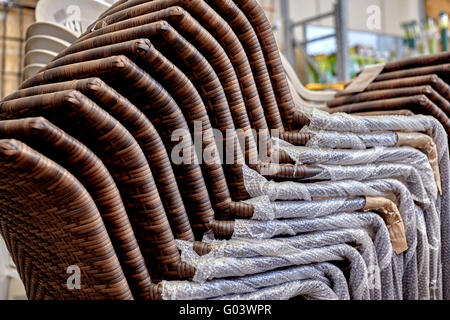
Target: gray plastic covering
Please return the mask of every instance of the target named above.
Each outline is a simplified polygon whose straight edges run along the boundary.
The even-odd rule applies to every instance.
[[[317,149],[299,146],[295,146],[279,139],[273,138],[275,148],[279,148],[289,154],[294,161],[298,164],[316,164],[336,165],[334,166],[323,166],[325,170],[322,178],[326,179],[327,175],[333,180],[354,179],[356,176],[358,180],[366,180],[376,176],[380,178],[386,177],[390,178],[399,177],[405,177],[409,188],[414,193],[422,193],[417,200],[425,204],[429,203],[428,197],[423,194],[423,189],[414,186],[417,182],[417,175],[419,175],[422,181],[420,185],[424,187],[434,202],[437,198],[438,193],[432,169],[425,154],[411,147],[398,147],[394,148],[376,147],[365,150],[347,150],[325,149]],[[339,166],[347,166],[352,165],[351,167],[340,168]],[[366,166],[373,163],[377,165]],[[365,165],[358,167],[355,165]]]
[[[335,213],[339,213],[355,211],[359,211],[363,209],[365,205],[365,197],[353,198],[335,198],[305,201],[271,201],[268,196],[260,196],[244,201],[245,202],[253,205],[254,211],[252,218],[252,220],[260,220],[264,221],[269,220],[285,218],[312,218],[324,216]]]
[[[193,278],[193,282],[204,283],[208,280],[230,277],[238,277],[265,272],[285,267],[333,261],[350,261],[349,290],[352,299],[356,300],[369,299],[370,295],[369,289],[370,287],[367,267],[362,257],[357,250],[347,244],[342,244],[305,250],[289,250],[289,254],[284,254],[280,253],[275,256],[244,258],[239,258],[229,257],[217,258],[213,252],[200,257],[193,249],[193,243],[181,240],[177,240],[177,244],[178,248],[181,252],[181,260],[196,268],[196,272]]]
[[[338,300],[339,298],[336,294],[330,287],[328,284],[322,281],[314,280],[301,280],[297,281],[294,281],[271,287],[260,289],[252,293],[242,294],[220,297],[213,300],[286,300],[298,296],[304,297],[305,299],[312,300]]]
[[[356,116],[344,113],[336,113],[332,114],[316,109],[307,110],[303,111],[310,121],[308,128],[312,129],[343,132],[364,133],[368,133],[378,131],[395,131],[422,132],[430,134],[433,138],[436,145],[447,144],[445,131],[440,123],[434,118],[430,116],[399,116],[395,115],[383,116]]]
[[[247,190],[252,197],[256,197],[266,195],[272,200],[311,200],[312,197],[331,197],[335,196],[342,197],[367,195],[370,196],[385,196],[390,193],[394,193],[397,197],[399,210],[402,215],[406,230],[405,229],[409,249],[402,254],[404,260],[402,265],[399,261],[394,265],[397,269],[393,279],[399,281],[394,284],[398,296],[403,296],[403,287],[408,291],[413,293],[415,299],[428,295],[427,293],[419,292],[417,282],[411,281],[406,283],[402,286],[400,279],[407,273],[409,278],[425,277],[429,279],[430,275],[424,273],[427,268],[424,268],[423,264],[429,264],[430,261],[417,260],[416,250],[417,246],[418,227],[422,229],[426,232],[426,226],[417,226],[417,216],[414,203],[410,193],[402,182],[394,179],[372,180],[363,182],[350,180],[331,182],[306,183],[286,182],[279,182],[269,181],[258,173],[244,166],[244,180]],[[417,274],[419,269],[423,273]],[[433,268],[428,269],[432,272]]]
[[[324,148],[357,149],[362,150],[367,148],[379,146],[392,147],[396,145],[397,141],[397,135],[392,132],[368,133],[364,133],[342,132],[322,130],[322,129],[317,130],[307,126],[304,126],[301,131],[303,133],[310,133],[314,136],[307,142],[306,147],[313,148]]]
[[[201,284],[191,281],[162,281],[162,296],[164,300],[208,299],[239,294],[246,294],[255,292],[259,289],[268,287],[272,287],[295,281],[304,280],[319,280],[331,287],[333,291],[340,300],[349,300],[350,296],[347,283],[345,277],[340,269],[333,265],[328,263],[322,263],[295,267],[232,279],[222,279],[209,281]]]
[[[442,268],[439,261],[441,254],[440,248],[441,244],[440,218],[436,206],[436,200],[438,195],[433,172],[424,154],[411,148],[385,148],[377,147],[372,149],[359,151],[352,150],[314,149],[294,146],[279,139],[274,139],[278,148],[286,152],[299,163],[315,163],[326,170],[313,178],[318,179],[340,180],[351,179],[364,180],[376,178],[388,178],[401,177],[406,183],[415,201],[421,202],[426,210],[426,224],[429,237],[430,253],[431,298],[437,299],[442,286],[439,279]],[[367,163],[381,161],[408,161],[412,163],[416,162],[415,167],[421,168],[420,173],[410,165],[394,163],[383,163],[360,165],[354,165],[358,163]],[[325,165],[319,163],[329,163],[333,164],[340,163],[347,166]],[[424,185],[428,186],[426,191]]]
[[[370,289],[371,299],[394,299],[392,265],[393,251],[389,241],[385,226],[380,225],[378,230],[377,226],[373,226],[371,233],[375,233],[375,246],[366,229],[343,229],[319,232],[306,233],[299,236],[294,236],[286,238],[279,238],[261,241],[248,239],[224,241],[209,241],[213,246],[214,254],[218,257],[233,257],[238,258],[258,256],[272,256],[282,252],[287,252],[291,249],[301,249],[305,250],[343,243],[353,243],[359,246],[359,251],[365,262],[369,272],[369,280],[373,285]],[[320,229],[327,230],[326,225]]]
[[[264,272],[282,267],[330,261],[349,260],[351,264],[349,287],[352,299],[373,298],[376,294],[370,282],[371,268],[374,264],[387,271],[392,266],[391,283],[383,278],[385,274],[381,273],[381,284],[389,284],[390,290],[382,290],[383,298],[428,299],[449,298],[450,262],[449,242],[450,222],[448,187],[449,176],[447,136],[439,122],[432,117],[422,116],[406,117],[400,116],[357,117],[344,114],[329,114],[314,110],[309,115],[312,124],[302,130],[318,132],[306,147],[315,148],[345,148],[362,149],[375,146],[395,146],[396,137],[392,130],[425,132],[431,136],[438,147],[439,159],[444,194],[436,199],[433,189],[434,183],[429,183],[426,175],[429,164],[419,152],[407,147],[397,148],[384,148],[380,156],[385,160],[373,161],[402,163],[411,156],[413,160],[405,163],[414,167],[431,201],[429,206],[418,207],[414,203],[412,194],[400,181],[393,179],[379,179],[362,182],[353,180],[313,183],[277,182],[269,181],[244,165],[244,174],[246,187],[253,199],[247,200],[255,206],[253,221],[237,221],[235,237],[245,237],[255,233],[270,237],[277,234],[290,235],[302,232],[310,233],[278,239],[234,239],[218,244],[215,249],[207,255],[199,257],[188,242],[177,241],[183,260],[197,268],[193,282],[164,282],[163,297],[172,298],[187,291],[177,289],[179,285],[193,287],[201,293],[210,290],[216,293],[207,297],[199,294],[199,298],[263,298],[280,299],[317,292],[317,297],[330,298],[336,290],[329,291],[330,282],[323,278],[282,279],[279,283],[266,282],[267,287],[253,286],[250,291],[235,289],[225,290],[222,282],[239,281],[259,276]],[[329,221],[325,228],[332,228],[335,216],[354,215],[350,219],[354,222],[355,213],[332,214],[338,212],[358,210],[364,199],[342,199],[351,196],[387,196],[392,193],[397,197],[398,208],[404,220],[409,250],[397,256],[388,245],[393,259],[382,258],[388,256],[382,245],[389,243],[385,238],[377,244],[376,237],[379,232],[374,232],[376,254],[375,258],[366,236],[355,239],[356,232],[342,229],[340,222],[334,227],[339,230],[316,232],[313,222],[305,220]],[[355,242],[360,244],[360,253],[350,246],[341,243],[353,236]],[[342,197],[338,199],[315,200],[311,201],[312,197]],[[310,218],[287,221],[269,221],[281,218]],[[333,156],[346,156],[342,150],[334,150]],[[237,276],[243,277],[206,281],[210,279]],[[327,203],[336,205],[335,210],[325,208]],[[399,161],[395,161],[400,152],[406,152]],[[277,278],[279,270],[270,272]],[[216,291],[209,289],[217,284]],[[305,282],[315,282],[308,287]],[[366,156],[380,149],[363,154]],[[320,151],[308,155],[320,155]],[[443,238],[439,239],[439,227]],[[282,247],[275,242],[283,242]],[[240,288],[246,287],[235,283]]]
[[[442,270],[438,269],[439,276],[436,285],[432,279],[432,289],[437,298],[441,296],[445,299],[450,299],[450,212],[449,179],[450,181],[448,138],[444,128],[434,117],[421,115],[413,116],[357,116],[341,113],[331,114],[318,110],[311,109],[307,110],[305,109],[301,111],[310,119],[310,126],[304,130],[322,130],[343,132],[364,133],[372,133],[386,131],[422,132],[430,135],[433,139],[438,149],[438,156],[442,182],[443,196],[438,198],[438,205],[437,210],[440,215],[441,241],[441,246],[439,264],[442,265]]]

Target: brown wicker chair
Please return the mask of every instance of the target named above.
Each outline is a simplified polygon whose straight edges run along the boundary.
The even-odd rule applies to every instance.
[[[64,57],[54,62],[55,65],[60,65],[59,60],[64,60],[64,63],[69,62],[75,63],[83,60],[87,56],[94,58],[102,57],[106,54],[115,54],[124,53],[131,57],[133,55],[127,50],[121,50],[122,46],[107,46],[99,48],[84,51]],[[137,58],[139,59],[138,63],[150,72],[154,73],[159,71],[155,68],[161,68],[168,64],[167,60],[162,57],[154,48],[149,48],[151,52],[148,52],[147,55],[143,55],[144,48],[140,46],[141,53]],[[302,173],[302,167],[285,166],[277,169],[276,166],[270,166],[271,171],[281,171],[280,176],[281,178],[287,175],[293,176],[296,172],[299,178],[304,177],[306,173]],[[227,129],[233,128],[233,123],[228,119],[225,125],[221,127]],[[243,187],[242,178],[238,189],[242,194],[246,194],[245,188]],[[175,77],[172,77],[176,82],[178,78],[183,77],[183,74],[174,72]],[[310,169],[309,173],[311,176],[317,174],[317,170]],[[242,170],[240,168],[234,171],[236,175],[241,175]],[[159,77],[168,77],[167,72],[163,74],[159,73]],[[28,86],[34,84],[27,81],[23,86]],[[211,174],[209,176],[212,181],[213,178],[217,179],[217,176],[211,176],[212,172],[210,169]],[[180,96],[180,92],[173,92],[174,96]],[[244,197],[240,195],[240,199],[244,199],[248,198],[248,194]],[[224,218],[227,216],[219,215],[219,218]],[[215,195],[210,195],[212,200]],[[173,69],[170,65],[167,68]],[[167,80],[162,79],[167,84]],[[102,41],[101,44],[105,44]],[[51,65],[48,67],[52,67],[52,63]],[[186,102],[185,105],[189,105]]]
[[[154,98],[155,104],[167,102],[170,98],[158,83],[129,60],[122,56],[89,61],[77,64],[70,76],[65,72],[66,65],[45,71],[29,81],[24,82],[23,86],[30,86],[45,82],[49,83],[77,78],[83,78],[98,76],[120,92],[127,94],[133,103],[142,110],[152,110],[153,106],[147,98],[159,93],[163,94]],[[208,195],[205,191],[203,178],[196,169],[195,164],[199,162],[192,162],[187,164],[191,170],[180,173],[181,180],[191,177],[185,183],[188,188],[179,188],[187,198],[184,205],[191,205],[192,212],[188,207],[188,212],[193,214],[191,222],[193,228],[199,228],[204,231],[209,229],[209,224],[215,215],[211,209]],[[206,124],[209,122],[202,101],[189,81],[182,74],[174,69],[169,73],[165,67],[168,63],[165,58],[159,66],[163,67],[159,73],[166,84],[177,84],[170,87],[178,98],[178,102],[186,106],[185,114],[191,121],[191,128],[195,127],[193,121],[199,120]],[[216,213],[220,216],[221,211],[228,213],[231,205],[227,199],[227,187],[219,160],[210,163],[203,162],[204,175],[210,178],[205,181],[211,183],[206,190],[210,191],[211,202],[214,206]],[[109,47],[104,47],[89,53],[92,58],[115,53],[117,49],[124,53],[121,46],[114,45]],[[129,51],[130,56],[136,55],[141,56],[138,52],[152,51],[150,44],[145,42],[137,42],[139,46],[132,46],[124,45]],[[210,128],[208,135],[203,137],[202,151],[215,146]],[[167,122],[177,118],[167,117]],[[132,49],[138,47],[140,51]],[[178,75],[183,76],[180,81]],[[177,123],[183,125],[182,120]],[[173,122],[172,126],[178,124]]]
[[[426,66],[414,68],[395,71],[389,72],[384,72],[377,77],[374,82],[398,79],[409,77],[414,77],[435,74],[439,76],[443,80],[448,83],[450,79],[449,77],[450,71],[450,63],[443,64],[430,66]]]
[[[139,23],[143,23],[154,20],[160,17],[173,14],[172,15],[179,19],[182,12],[180,8],[172,8],[172,9],[161,11],[159,16],[155,14],[144,16],[140,19],[134,19],[113,25],[109,28],[100,29],[101,33],[97,37],[91,38],[89,37],[91,34],[87,35],[85,40],[78,43],[78,44],[67,50],[68,53],[84,49],[87,49],[94,46],[94,42],[97,45],[104,45],[110,43],[119,39],[124,41],[136,36],[147,36],[149,32],[154,34],[153,28],[147,29],[148,25],[145,26],[122,30],[121,32],[113,32],[107,37],[106,31],[111,31],[135,25]],[[223,117],[224,112],[228,112],[225,104],[222,106],[226,108],[222,113],[219,109],[220,105],[216,103],[215,106],[214,111],[221,114],[222,118],[212,116],[213,124],[224,132],[233,127],[230,116]],[[230,110],[237,127],[245,131],[249,129],[249,122],[242,109],[242,103],[237,107],[233,106]],[[214,57],[213,61],[218,61],[223,60],[224,54],[223,54],[218,57],[214,52],[218,46],[218,45],[207,33],[202,36],[213,42],[210,46],[209,51],[208,57]],[[222,75],[220,79],[222,83],[226,83],[230,82],[224,74],[224,70],[226,67],[213,63],[218,74]],[[189,48],[189,46],[185,41],[180,44],[181,38],[175,34],[173,37],[178,37],[178,43],[172,43],[171,47],[175,46],[177,47],[184,46],[186,50],[190,50],[192,53],[193,47]],[[249,143],[248,149],[246,147],[247,159],[256,153],[256,148],[254,147],[254,143]],[[209,70],[208,75],[215,73],[208,67],[208,63],[203,59],[203,64],[197,63],[201,67],[199,70]],[[236,182],[231,182],[230,185],[235,184],[239,194],[243,192],[242,181],[238,181],[236,185]],[[309,139],[309,135],[298,134],[302,136],[300,140],[299,138],[293,139],[296,141]],[[250,110],[248,112],[249,114],[253,114],[257,111],[262,115],[264,113],[261,107],[260,110]],[[282,137],[290,140],[293,134],[287,134],[281,133]],[[237,88],[235,87],[229,91],[230,93],[226,96],[230,99],[232,92],[237,92]],[[50,68],[56,65],[60,65],[58,61],[65,58],[61,58],[48,66]],[[233,199],[239,199],[234,191],[234,188],[231,188]],[[241,170],[231,168],[231,172],[238,172]],[[195,74],[199,72],[191,72],[188,69],[187,74]],[[207,81],[207,85],[211,86],[212,81]],[[235,82],[235,79],[231,78],[231,79],[231,83]],[[239,163],[239,158],[234,161]],[[217,97],[213,101],[219,101]],[[191,22],[194,20],[190,19],[187,21]],[[273,171],[277,169],[272,166]],[[164,39],[170,38],[168,35]],[[97,34],[99,32],[95,32],[92,34]],[[196,55],[201,58],[200,54]],[[196,65],[191,63],[188,65]],[[227,89],[225,89],[225,93],[227,93]],[[221,119],[221,122],[216,121]],[[207,43],[208,41],[202,41]]]
[[[29,118],[25,119],[9,120],[0,121],[0,139],[18,139],[63,167],[82,183],[93,199],[101,215],[120,262],[133,294],[135,298],[148,298],[150,285],[150,277],[144,259],[138,246],[119,193],[113,179],[99,158],[81,143],[43,118]]]
[[[129,30],[124,30],[82,41],[75,44],[66,50],[66,53],[72,53],[95,47],[128,40],[133,37],[147,37],[158,44],[158,48],[165,49],[165,54],[171,56],[171,60],[175,61],[176,66],[183,70],[185,74],[189,74],[192,82],[195,86],[203,101],[206,108],[204,112],[206,116],[206,109],[210,114],[210,118],[211,124],[221,131],[225,139],[224,144],[229,147],[237,142],[232,133],[234,133],[234,125],[226,98],[220,82],[216,74],[204,57],[199,54],[197,50],[179,35],[167,22],[162,21],[160,22],[152,23]],[[232,164],[224,164],[223,166],[227,175],[229,188],[232,198],[237,200],[248,197],[246,193],[242,177],[235,173],[242,171],[240,166],[243,162],[239,147],[235,146],[234,159]],[[177,77],[181,79],[181,71]],[[230,134],[226,134],[228,129]]]
[[[137,1],[133,3],[141,2],[142,4],[107,16],[98,23],[101,28],[81,38],[80,40],[95,36],[113,28],[116,30],[130,25],[131,21],[139,21],[144,22],[150,15],[146,13],[155,13],[163,8],[168,8],[172,6],[178,6],[182,7],[191,14],[220,42],[232,63],[239,80],[243,97],[244,97],[249,116],[254,124],[256,129],[267,129],[266,119],[263,112],[269,120],[278,124],[272,127],[280,127],[281,121],[268,77],[253,78],[251,68],[243,47],[238,39],[226,21],[219,16],[216,12],[203,1],[191,1],[177,0],[167,1],[160,0],[151,2]],[[266,68],[263,60],[259,63],[258,68]],[[172,19],[168,23],[179,25],[180,24]],[[189,18],[189,24],[196,24],[195,20]],[[186,36],[187,39],[192,42],[192,37]],[[202,47],[195,44],[198,49]],[[182,16],[188,16],[184,12]],[[103,26],[110,24],[111,26]],[[259,98],[261,96],[262,103]],[[265,110],[262,107],[264,104]],[[260,139],[265,137],[261,136]]]
[[[245,103],[241,91],[240,83],[238,80],[232,63],[225,52],[220,45],[211,34],[205,30],[202,26],[185,11],[180,7],[171,7],[166,9],[116,23],[109,26],[102,26],[102,28],[90,33],[77,41],[88,39],[116,31],[137,27],[162,20],[168,21],[177,31],[198,49],[211,64],[217,75],[221,83],[234,119],[236,126],[246,132],[251,129],[248,117],[242,116],[246,114]],[[248,143],[250,146],[246,151],[246,163],[251,162],[251,159],[256,159],[257,154],[249,154],[249,152],[256,149],[256,142],[252,135],[247,135]],[[150,2],[149,5],[155,4]],[[105,20],[109,20],[109,16]]]
[[[92,150],[103,161],[113,177],[120,192],[126,209],[148,269],[156,275],[164,274],[170,277],[183,277],[179,253],[175,245],[173,235],[146,159],[136,141],[124,127],[108,114],[80,93],[72,90],[17,99],[0,103],[0,119],[14,119],[32,116],[44,116],[65,131],[78,139]]]
[[[450,62],[450,52],[442,52],[435,54],[415,57],[404,59],[397,61],[390,62],[385,65],[382,72],[385,73],[401,70],[414,68],[426,66],[431,66],[443,64]]]
[[[415,96],[416,95],[424,95],[444,112],[448,118],[450,115],[450,102],[437,93],[431,86],[426,85],[426,86],[411,87],[372,91],[346,96],[339,97],[327,103],[328,107],[333,108],[345,105],[356,104],[371,101],[382,101],[386,99]]]
[[[372,110],[393,110],[407,107],[410,110],[416,113],[424,113],[423,111],[437,118],[442,123],[448,134],[450,131],[450,124],[448,116],[426,96],[422,94],[420,95],[388,99],[371,101],[349,104],[336,107],[331,110],[332,113],[341,112],[353,113],[354,112],[360,112]]]
[[[146,157],[149,164],[174,234],[177,238],[189,241],[193,241],[194,237],[175,178],[165,147],[157,132],[151,123],[143,113],[138,110],[135,106],[113,89],[97,78],[90,78],[88,79],[71,81],[34,87],[17,91],[11,96],[6,98],[5,101],[22,97],[33,96],[67,90],[76,90],[82,93],[109,113],[121,123],[133,136],[139,144]]]
[[[94,202],[84,187],[67,171],[49,159],[16,140],[0,140],[0,191],[2,204],[0,217],[1,233],[25,286],[28,299],[133,299],[132,295],[100,215]],[[79,266],[81,273],[80,283],[81,289],[70,290],[67,284],[69,276],[66,271],[69,266]]]
[[[383,90],[401,88],[421,86],[430,86],[440,95],[448,101],[450,101],[450,87],[440,78],[437,75],[433,74],[431,75],[420,76],[414,77],[410,77],[399,79],[380,81],[372,83],[366,88],[364,92]],[[343,91],[336,93],[336,98],[340,98],[342,96],[350,95],[348,92],[347,94]]]

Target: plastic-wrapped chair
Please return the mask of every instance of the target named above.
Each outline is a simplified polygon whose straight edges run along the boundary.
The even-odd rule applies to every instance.
[[[208,254],[200,256],[193,250],[193,244],[179,240],[177,242],[184,262],[195,266],[196,273],[192,281],[203,284],[208,280],[230,277],[242,277],[248,275],[255,274],[284,267],[331,261],[347,261],[350,263],[349,290],[352,299],[367,299],[370,297],[367,267],[362,257],[357,250],[346,244],[341,244],[325,247],[306,250],[296,250],[291,248],[274,256],[260,256],[248,258],[230,257],[224,257],[218,258],[214,255],[214,251]]]
[[[221,297],[212,300],[284,300],[296,297],[302,297],[309,300],[339,300],[339,298],[332,289],[330,284],[317,280],[298,280],[271,287],[267,287],[248,294],[240,294]]]
[[[370,270],[372,279],[374,285],[370,290],[371,299],[394,299],[392,262],[393,264],[393,250],[387,234],[387,230],[382,221],[376,219],[372,214],[373,221],[359,222],[363,226],[373,226],[377,235],[374,246],[373,241],[365,229],[348,229],[337,227],[340,223],[341,215],[331,215],[322,219],[304,219],[296,221],[284,220],[279,224],[288,225],[291,221],[300,228],[291,228],[290,232],[284,231],[291,236],[286,238],[260,239],[266,237],[261,233],[255,233],[255,239],[249,234],[257,229],[249,225],[249,233],[242,233],[235,239],[224,242],[214,240],[194,245],[195,252],[213,252],[218,257],[240,257],[273,256],[287,248],[305,250],[344,243],[350,243],[356,245],[367,266]],[[348,227],[356,225],[352,216],[348,215],[349,220]],[[326,224],[315,230],[314,224],[322,222]],[[384,287],[380,287],[380,273],[382,281]],[[337,224],[330,228],[329,222]],[[299,232],[301,236],[292,236]],[[277,225],[277,219],[272,223]],[[283,234],[280,228],[279,235]],[[321,230],[333,230],[331,231],[319,231]],[[271,236],[268,232],[265,236]],[[269,224],[268,228],[274,227]]]
[[[368,170],[374,170],[369,167],[375,164],[382,170],[382,166],[391,165],[398,164],[402,164],[407,166],[402,169],[398,168],[400,172],[406,169],[405,173],[410,170],[412,165],[414,172],[409,172],[413,177],[417,173],[422,181],[420,182],[414,182],[422,185],[428,194],[429,202],[423,195],[418,197],[418,193],[414,190],[414,185],[410,185],[411,192],[417,196],[416,200],[426,203],[436,200],[438,194],[442,194],[440,172],[438,162],[437,148],[434,143],[425,150],[432,154],[431,161],[425,154],[425,153],[410,147],[384,147],[376,146],[367,150],[363,150],[333,149],[325,148],[294,146],[284,141],[278,139],[274,139],[277,146],[289,155],[296,163],[303,164],[314,163],[318,165],[327,165],[323,168],[330,168],[328,174],[332,175],[334,180],[345,178],[352,179],[352,170],[356,170],[356,165],[362,169],[367,166]],[[349,166],[350,164],[353,168],[348,168],[348,175],[339,175],[337,170],[334,172],[333,166]],[[366,176],[362,171],[359,180],[366,179],[373,174],[368,171]],[[431,142],[429,137],[424,135],[422,147]],[[406,176],[405,183],[409,184],[413,181]],[[423,194],[423,190],[418,192]],[[396,175],[392,173],[393,178]]]
[[[2,213],[0,217],[2,234],[26,288],[28,299],[133,299],[132,295],[100,215],[95,204],[84,187],[72,175],[57,164],[16,140],[0,140],[0,148]],[[79,268],[81,280],[81,290],[71,290],[66,271],[71,266]]]
[[[201,284],[187,281],[162,281],[158,288],[161,299],[168,300],[206,299],[211,298],[225,297],[235,294],[246,294],[255,292],[262,288],[277,286],[290,281],[294,281],[311,279],[320,280],[323,282],[331,282],[332,289],[340,300],[348,300],[350,296],[348,289],[347,281],[341,270],[337,267],[328,263],[315,264],[289,268],[233,279],[222,279],[209,281]],[[283,295],[277,295],[279,299]]]
[[[420,95],[424,95],[444,112],[448,117],[450,114],[450,102],[437,93],[431,86],[421,86],[417,87],[397,88],[394,89],[381,90],[365,92],[348,96],[344,96],[339,98],[334,99],[333,101],[329,101],[327,105],[332,108],[351,104],[355,104],[363,102],[378,100],[381,101],[392,98],[413,96]]]

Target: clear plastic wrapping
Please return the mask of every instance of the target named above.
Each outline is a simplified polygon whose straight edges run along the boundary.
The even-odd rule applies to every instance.
[[[332,289],[340,300],[348,300],[350,297],[347,284],[345,277],[340,269],[333,265],[328,263],[322,263],[295,267],[247,276],[241,278],[212,280],[201,284],[191,281],[162,281],[162,296],[164,300],[208,299],[239,294],[246,294],[256,292],[258,289],[275,286],[294,281],[313,279],[322,281],[331,285]]]
[[[336,196],[340,197],[359,196],[363,195],[372,196],[385,196],[392,193],[397,197],[398,207],[403,219],[405,225],[407,242],[409,249],[402,254],[404,260],[403,263],[399,260],[394,264],[395,272],[394,279],[402,279],[405,270],[419,276],[428,277],[429,275],[421,274],[417,275],[418,270],[426,270],[423,265],[431,262],[427,261],[418,260],[416,255],[417,243],[418,227],[426,228],[426,226],[418,226],[414,202],[409,191],[400,181],[394,179],[372,180],[363,182],[351,180],[331,182],[307,183],[285,182],[279,182],[269,181],[248,167],[244,167],[244,179],[247,190],[252,197],[266,195],[272,200],[309,200],[313,197],[331,197]],[[397,295],[403,295],[401,281],[395,285]],[[410,283],[411,287],[418,284]]]
[[[181,259],[196,268],[196,272],[192,281],[203,283],[208,280],[221,278],[242,276],[264,272],[284,267],[332,261],[340,261],[345,260],[350,262],[349,290],[352,299],[358,300],[367,299],[370,297],[367,267],[362,257],[357,250],[348,245],[336,245],[325,247],[306,250],[298,250],[298,252],[291,252],[286,255],[280,255],[268,257],[236,258],[230,257],[218,258],[211,254],[200,256],[193,250],[193,243],[184,241],[177,240],[178,249],[181,251]]]
[[[376,147],[365,150],[314,149],[309,147],[295,146],[279,139],[273,138],[274,146],[288,153],[293,160],[298,164],[320,164],[346,166],[344,168],[325,166],[325,171],[323,175],[323,180],[329,177],[333,180],[351,179],[364,180],[376,177],[381,178],[406,177],[410,190],[413,190],[413,195],[417,192],[421,192],[421,198],[417,200],[429,205],[428,197],[423,194],[423,189],[414,187],[417,182],[417,174],[423,181],[419,183],[424,187],[431,198],[430,200],[436,201],[438,193],[434,174],[427,157],[424,153],[410,147],[398,147],[394,148]],[[361,165],[357,168],[355,165]],[[412,166],[414,170],[409,169]]]
[[[331,114],[322,111],[310,109],[312,110],[303,110],[310,120],[309,129],[328,130],[346,132],[350,131],[356,133],[366,133],[380,131],[395,131],[418,132],[426,133],[432,137],[438,149],[438,155],[443,194],[439,202],[440,208],[436,211],[440,212],[441,244],[441,255],[438,263],[442,265],[442,272],[438,266],[438,278],[435,286],[435,280],[431,280],[432,289],[436,296],[441,295],[440,291],[443,290],[442,295],[445,299],[450,299],[450,240],[449,236],[450,228],[450,214],[449,209],[450,201],[448,192],[449,184],[448,186],[449,177],[448,138],[446,133],[439,121],[432,117],[428,116],[367,116],[361,117],[341,113]],[[439,279],[442,273],[442,285],[441,287]],[[438,250],[433,244],[431,250]],[[428,233],[429,237],[434,235]]]
[[[302,128],[301,132],[313,134],[313,137],[307,142],[306,147],[318,149],[322,148],[353,149],[363,150],[364,149],[378,146],[391,147],[395,146],[397,142],[397,138],[396,134],[392,132],[368,133],[364,133],[342,132],[322,130],[316,130],[306,126]]]
[[[293,297],[301,296],[302,297],[309,300],[338,300],[339,298],[329,285],[325,282],[316,280],[300,280],[298,281],[294,281],[271,287],[260,289],[252,293],[242,294],[220,297],[214,300],[287,300]]]
[[[339,198],[323,199],[307,201],[270,201],[269,196],[260,196],[244,201],[245,202],[253,205],[254,209],[253,220],[259,220],[263,221],[276,219],[289,218],[312,218],[324,216],[335,213],[341,213],[362,210],[365,205],[365,198],[361,197],[357,198]]]
[[[441,146],[439,153],[439,160],[445,155],[446,150],[448,154],[448,144],[446,132],[438,120],[430,116],[416,115],[418,116],[403,116],[399,115],[379,116],[356,116],[344,113],[336,113],[332,114],[316,109],[303,110],[304,114],[309,118],[310,122],[308,128],[312,129],[343,132],[362,133],[369,133],[379,131],[395,131],[418,132],[423,132],[429,134],[433,139],[437,146]]]
[[[281,253],[287,254],[298,249],[307,250],[313,248],[318,248],[343,243],[350,243],[355,244],[359,247],[359,251],[371,273],[370,278],[370,282],[374,285],[371,289],[371,299],[379,299],[382,297],[386,299],[393,299],[392,260],[393,256],[393,252],[389,242],[386,227],[381,224],[378,229],[375,225],[371,231],[375,231],[375,245],[366,229],[346,229],[330,230],[325,226],[320,228],[327,231],[320,231],[284,238],[278,238],[267,240],[253,240],[249,239],[222,241],[213,240],[208,241],[213,247],[213,254],[218,257],[224,257],[247,258],[255,256],[273,256]],[[381,288],[383,291],[381,296]]]

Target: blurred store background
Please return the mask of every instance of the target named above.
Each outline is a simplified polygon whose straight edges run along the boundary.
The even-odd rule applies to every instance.
[[[296,66],[296,70],[303,83],[332,83],[352,79],[365,65],[401,59],[407,57],[446,51],[448,47],[448,12],[450,12],[450,0],[260,0],[275,30],[280,47],[290,62]],[[348,48],[342,52],[339,47]]]

